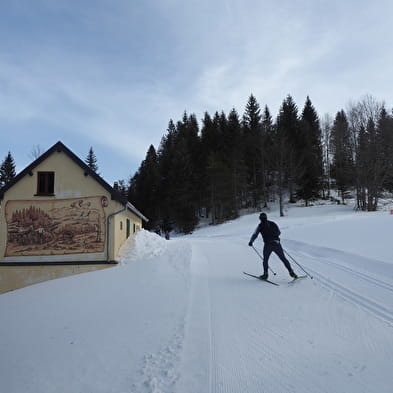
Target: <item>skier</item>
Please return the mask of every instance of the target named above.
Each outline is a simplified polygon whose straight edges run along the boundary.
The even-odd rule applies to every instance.
[[[294,273],[294,272],[289,262],[285,256],[283,249],[280,243],[279,235],[281,233],[276,223],[272,221],[268,221],[266,213],[261,213],[259,217],[260,221],[261,221],[255,231],[252,235],[248,245],[252,247],[254,241],[257,237],[260,232],[264,240],[263,259],[263,264],[264,274],[260,278],[265,280],[268,279],[268,261],[271,253],[274,251],[284,264],[288,271],[290,276],[295,279],[299,277]]]

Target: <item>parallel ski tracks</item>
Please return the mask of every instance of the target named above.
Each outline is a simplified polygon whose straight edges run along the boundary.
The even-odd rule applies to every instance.
[[[364,296],[354,289],[347,287],[328,277],[305,265],[305,268],[325,287],[333,291],[342,298],[345,299],[369,312],[376,317],[393,325],[393,308],[379,303],[372,299]],[[372,285],[379,290],[386,291],[386,298],[391,298],[391,294],[393,293],[393,284],[377,278],[362,272],[340,264],[331,260],[326,257],[316,257],[309,253],[302,250],[297,254],[302,254],[303,258],[299,256],[299,261],[306,260],[312,260],[346,273],[350,275],[353,279],[358,279],[368,284]],[[296,254],[296,249],[289,252]],[[392,299],[392,306],[393,304],[393,297]]]
[[[332,290],[337,294],[343,298],[357,305],[370,312],[377,317],[393,325],[393,311],[378,303],[369,298],[367,298],[352,290],[347,288],[328,278],[314,271],[313,272],[314,276],[322,283],[322,285]]]
[[[379,303],[371,298],[363,296],[359,292],[348,287],[340,284],[338,282],[308,267],[308,269],[321,284],[346,300],[356,305],[361,307],[375,316],[380,319],[387,322],[393,326],[393,309],[389,308],[385,305]],[[393,294],[393,285],[382,280],[373,277],[369,275],[355,270],[324,258],[324,262],[328,265],[336,269],[347,273],[357,279],[358,278],[383,290]],[[313,257],[307,254],[306,258],[322,263],[320,258]],[[389,299],[391,295],[387,294]]]
[[[345,266],[340,265],[337,263],[329,261],[330,265],[334,266],[340,270],[350,273],[353,275],[358,277],[381,288],[385,289],[391,292],[393,292],[393,285],[386,282],[382,280],[378,279],[366,274],[352,269]]]
[[[389,292],[393,292],[393,284],[391,284],[380,279],[378,279],[362,272],[353,269],[348,267],[332,261],[328,259],[324,258],[324,263],[325,261],[328,265],[333,266],[339,270],[349,273],[354,276],[358,277],[363,280],[373,284],[380,288],[382,288],[388,290]],[[315,260],[319,262],[322,260],[311,256],[307,254],[307,258]]]
[[[324,361],[318,362],[315,354],[323,345],[319,346],[300,333],[292,333],[286,325],[292,320],[284,315],[274,316],[271,321],[257,315],[262,312],[271,315],[276,309],[273,304],[264,304],[264,299],[270,299],[270,292],[274,292],[274,296],[285,299],[287,294],[284,286],[277,291],[268,286],[259,288],[239,279],[233,277],[240,272],[236,256],[242,256],[241,248],[237,249],[236,239],[232,248],[226,244],[228,256],[230,251],[234,256],[225,261],[218,247],[208,242],[197,244],[194,250],[197,257],[198,267],[203,261],[202,274],[198,279],[205,279],[207,284],[200,288],[207,292],[197,294],[205,299],[207,323],[206,333],[209,337],[207,365],[209,371],[205,391],[209,393],[233,393],[241,391],[252,393],[296,392],[309,393],[313,392],[324,393],[333,390],[323,381],[326,375]],[[338,258],[329,258],[329,252],[320,257],[300,251],[294,247],[288,250],[316,279],[304,282],[305,287],[315,284],[312,292],[322,292],[320,301],[325,302],[325,290],[337,299],[342,299],[359,310],[359,315],[365,313],[393,327],[393,283],[363,271],[357,271],[354,266],[341,265]],[[298,368],[299,358],[303,364],[314,364],[316,370],[310,378],[310,370]],[[339,357],[339,361],[349,368],[350,360]],[[358,391],[371,391],[368,386]],[[298,323],[294,320],[298,327],[302,326],[302,320]],[[288,345],[288,351],[284,347],[284,341]],[[304,296],[304,290],[298,291]],[[338,370],[335,375],[341,375]],[[287,378],[280,378],[284,374]]]

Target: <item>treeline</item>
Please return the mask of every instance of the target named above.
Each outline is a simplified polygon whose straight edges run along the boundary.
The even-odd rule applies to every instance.
[[[369,96],[349,105],[346,111],[340,110],[333,119],[328,113],[321,119],[308,96],[300,113],[290,94],[284,99],[277,115],[274,120],[267,106],[261,108],[255,97],[250,95],[242,116],[233,108],[227,116],[224,112],[216,112],[213,116],[206,112],[200,126],[194,114],[184,113],[183,118],[175,123],[171,120],[158,148],[151,145],[137,172],[131,177],[128,184],[123,180],[118,181],[118,189],[150,219],[148,229],[159,225],[165,230],[175,229],[187,233],[191,232],[202,218],[214,224],[238,217],[242,209],[259,210],[273,201],[279,201],[280,214],[284,215],[284,201],[295,202],[302,199],[306,205],[315,198],[330,198],[332,189],[337,191],[342,202],[349,197],[356,199],[356,208],[365,211],[376,211],[382,191],[393,192],[393,113],[385,108],[384,104]],[[15,162],[9,151],[0,166],[0,189],[15,177]],[[93,171],[98,171],[97,160],[91,147],[85,161]]]
[[[242,118],[234,108],[227,116],[224,112],[217,112],[212,116],[206,112],[200,127],[194,114],[184,113],[183,118],[176,123],[171,120],[157,150],[151,145],[137,172],[131,177],[127,197],[150,219],[149,228],[159,225],[164,229],[177,229],[186,233],[192,232],[201,218],[207,218],[214,224],[238,217],[241,209],[262,209],[271,201],[278,200],[280,205],[280,214],[283,215],[284,197],[290,201],[304,200],[306,205],[315,198],[329,198],[332,189],[337,190],[343,202],[350,192],[356,194],[357,207],[362,210],[376,210],[379,196],[383,190],[393,191],[393,118],[382,105],[369,96],[351,105],[347,112],[340,110],[333,119],[328,114],[321,120],[308,96],[300,113],[290,94],[284,99],[277,117],[273,119],[268,107],[261,108],[255,97],[250,95]]]

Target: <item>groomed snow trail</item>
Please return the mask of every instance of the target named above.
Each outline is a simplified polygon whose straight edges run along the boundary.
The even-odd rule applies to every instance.
[[[281,262],[273,255],[270,264],[278,274],[269,278],[281,285],[280,288],[243,275],[242,270],[255,274],[261,274],[261,262],[251,248],[246,247],[248,239],[207,236],[195,236],[187,239],[192,245],[192,286],[186,328],[182,367],[177,392],[198,393],[233,393],[237,392],[260,393],[277,393],[286,392],[313,393],[338,391],[347,392],[391,392],[390,373],[393,362],[392,297],[393,281],[358,269],[353,264],[356,257],[342,253],[344,263],[338,258],[341,253],[325,249],[288,241],[288,252],[300,261],[314,276],[314,280],[307,279],[289,285],[289,276]],[[300,269],[292,263],[297,272],[301,273]]]
[[[58,393],[81,392],[110,393],[363,393],[390,393],[393,367],[393,244],[390,240],[393,216],[380,213],[362,215],[345,206],[317,206],[313,208],[290,208],[287,217],[281,218],[273,210],[269,215],[282,228],[282,246],[315,277],[289,284],[289,274],[274,254],[269,263],[278,274],[269,277],[281,286],[274,286],[244,275],[243,270],[255,275],[262,272],[262,261],[247,244],[258,219],[258,214],[247,215],[229,223],[201,228],[193,234],[169,241],[146,231],[141,231],[124,245],[118,267],[46,282],[0,295],[0,369],[1,393]],[[263,245],[260,237],[253,245],[261,252]],[[300,268],[292,263],[296,273],[302,273]]]
[[[315,276],[322,286],[330,290],[336,295],[341,297],[393,326],[393,264],[354,255],[340,251],[321,247],[312,246],[305,243],[291,241],[287,243],[295,248],[294,255],[295,259],[304,260],[311,274]]]

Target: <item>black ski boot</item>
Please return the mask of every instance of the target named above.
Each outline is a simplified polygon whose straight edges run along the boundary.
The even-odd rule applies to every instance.
[[[265,273],[264,274],[259,277],[259,278],[263,280],[267,280],[268,279],[268,275],[269,274]]]
[[[294,279],[297,279],[299,277],[292,271],[289,272],[290,276]]]

